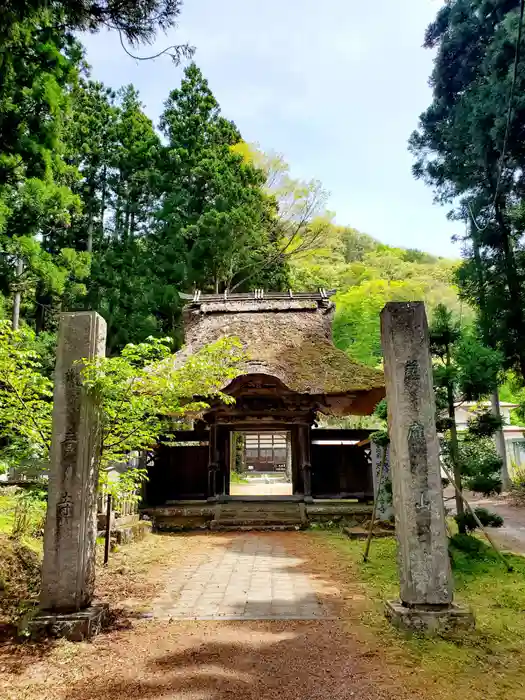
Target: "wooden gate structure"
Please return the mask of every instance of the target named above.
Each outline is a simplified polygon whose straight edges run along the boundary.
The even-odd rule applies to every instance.
[[[202,295],[198,292],[188,298],[184,313],[186,347],[174,357],[174,362],[182,364],[187,357],[205,345],[222,337],[236,337],[242,342],[247,358],[241,365],[239,376],[221,390],[236,399],[232,404],[213,402],[192,431],[179,432],[174,436],[177,446],[160,445],[151,457],[145,502],[149,512],[186,500],[214,502],[236,497],[229,497],[231,433],[235,432],[258,433],[289,433],[291,441],[292,500],[310,502],[314,499],[348,498],[367,500],[373,497],[371,465],[366,446],[370,431],[326,430],[315,427],[320,414],[339,416],[370,414],[385,394],[383,373],[353,361],[332,343],[332,322],[334,305],[330,298],[333,293],[322,290],[315,293],[264,293],[259,290],[250,294]]]

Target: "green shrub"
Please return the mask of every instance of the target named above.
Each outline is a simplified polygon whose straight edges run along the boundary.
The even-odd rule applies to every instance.
[[[37,487],[33,487],[23,490],[17,495],[11,537],[18,540],[25,536],[30,536],[41,535],[43,531],[46,511],[46,493],[44,489]]]
[[[468,428],[467,439],[478,438],[489,438],[493,436],[497,430],[501,430],[504,422],[501,416],[494,415],[490,410],[486,410],[477,413],[468,419]]]
[[[484,508],[479,507],[474,509],[477,516],[482,525],[486,527],[501,527],[504,521],[502,517],[498,514],[491,512]],[[467,532],[473,532],[479,527],[473,515],[470,511],[466,511],[464,514],[455,516],[456,523],[461,530],[462,525]]]
[[[513,462],[511,494],[516,504],[521,506],[525,505],[525,467],[521,465],[517,465]]]
[[[452,536],[449,541],[449,545],[451,549],[455,548],[474,557],[479,557],[485,554],[487,547],[482,541],[470,535],[458,533]]]
[[[490,475],[478,474],[471,477],[465,478],[464,482],[468,489],[474,492],[484,494],[482,495],[489,496],[501,493],[502,487],[502,483],[501,478],[497,475]]]
[[[501,472],[502,461],[491,438],[477,438],[479,439],[462,440],[459,445],[459,457],[460,469],[463,476],[463,485],[470,490],[487,495],[501,492],[502,485],[500,476]]]

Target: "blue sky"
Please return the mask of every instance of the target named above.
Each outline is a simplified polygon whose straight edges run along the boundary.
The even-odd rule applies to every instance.
[[[429,77],[432,66],[432,53],[422,48],[424,30],[441,5],[441,0],[380,0],[370,3],[345,0],[185,0],[178,29],[159,37],[154,47],[143,47],[137,52],[145,56],[173,43],[189,43],[198,48],[195,57],[227,117],[235,121],[246,141],[258,143],[263,150],[281,152],[290,164],[293,177],[320,180],[330,193],[328,208],[335,212],[337,223],[350,225],[388,244],[419,248],[443,256],[459,255],[458,247],[451,243],[451,235],[461,229],[446,220],[446,209],[434,204],[431,189],[413,179],[407,139],[430,100]],[[115,32],[83,37],[93,77],[114,88],[131,82],[137,87],[149,116],[157,123],[168,92],[179,84],[183,72],[166,57],[139,63],[126,55]]]

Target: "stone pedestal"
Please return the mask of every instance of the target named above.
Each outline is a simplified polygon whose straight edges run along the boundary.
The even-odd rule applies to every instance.
[[[106,323],[96,312],[82,312],[61,314],[55,375],[52,439],[51,446],[48,503],[44,540],[44,553],[40,605],[43,612],[40,621],[49,628],[49,618],[53,616],[55,629],[59,629],[58,619],[64,615],[69,638],[76,636],[72,628],[79,624],[79,635],[96,627],[101,614],[97,609],[88,610],[93,598],[95,571],[95,553],[97,529],[96,516],[96,504],[100,435],[97,405],[81,386],[81,359],[105,355]],[[38,624],[38,617],[33,624]]]
[[[393,302],[387,304],[381,314],[381,335],[384,360],[390,442],[390,459],[398,550],[398,564],[400,579],[400,602],[389,604],[388,615],[396,625],[407,629],[433,632],[438,626],[435,615],[441,620],[446,614],[451,624],[462,616],[465,623],[472,624],[472,615],[453,606],[453,585],[448,552],[448,539],[446,535],[438,441],[435,423],[435,403],[427,321],[423,302]]]
[[[406,607],[401,601],[387,601],[385,607],[385,615],[394,627],[403,631],[411,632],[428,635],[439,635],[456,634],[474,629],[475,620],[471,611],[453,603],[441,609],[437,607],[426,609]]]
[[[61,638],[76,642],[87,640],[98,634],[101,630],[108,617],[109,609],[108,604],[91,606],[77,612],[67,613],[41,613],[27,623],[24,630],[32,641],[38,641],[46,637]]]

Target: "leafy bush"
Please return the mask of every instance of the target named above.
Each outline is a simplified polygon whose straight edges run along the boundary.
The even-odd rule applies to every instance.
[[[487,495],[501,492],[502,485],[500,476],[501,472],[502,461],[491,438],[480,438],[473,440],[462,440],[459,445],[459,462],[464,485],[469,490]]]
[[[502,482],[500,477],[495,475],[489,475],[479,474],[472,477],[468,477],[465,482],[469,490],[478,493],[488,496],[501,493],[502,487]]]
[[[42,489],[37,487],[33,487],[21,491],[16,500],[12,530],[11,534],[12,538],[18,540],[25,536],[30,536],[41,535],[43,532],[46,509],[46,492]]]
[[[482,525],[486,527],[501,527],[504,521],[502,517],[498,514],[491,512],[484,508],[479,507],[474,509],[477,516]],[[459,527],[463,526],[467,532],[473,532],[479,527],[472,513],[468,510],[464,514],[455,516],[455,520]]]
[[[522,506],[525,505],[525,467],[513,463],[511,495],[516,505]]]
[[[472,556],[477,557],[484,555],[487,549],[486,545],[480,540],[467,534],[458,533],[452,536],[449,541],[449,546],[451,549],[455,548]]]
[[[525,466],[513,464],[512,477],[513,487],[517,489],[521,489],[525,491]]]
[[[490,410],[485,410],[475,413],[468,421],[468,429],[467,438],[480,438],[491,437],[499,430],[503,427],[504,422],[501,416],[494,415]]]

